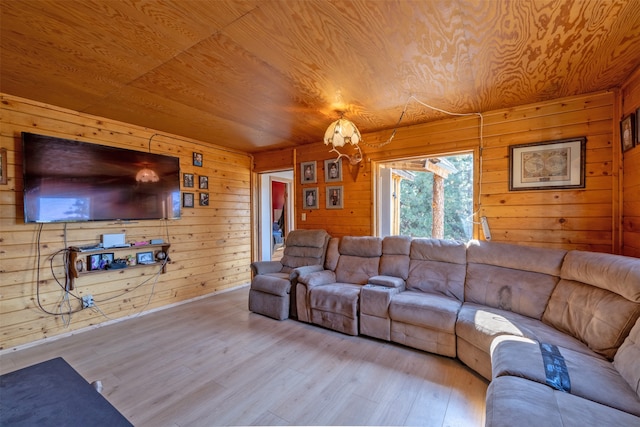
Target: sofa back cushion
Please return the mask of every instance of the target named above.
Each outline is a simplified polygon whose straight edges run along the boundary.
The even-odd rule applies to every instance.
[[[568,253],[562,267],[561,278],[581,282],[613,292],[633,302],[640,302],[640,259],[612,254],[580,251],[575,250]]]
[[[367,283],[369,278],[378,275],[379,262],[382,254],[382,239],[378,237],[366,236],[345,236],[340,239],[339,248],[340,254],[335,272],[337,282],[363,285]]]
[[[411,236],[385,236],[382,242],[382,255],[380,260],[379,271],[380,275],[398,277],[407,280],[409,269],[409,258],[411,243]]]
[[[640,398],[640,319],[638,319],[625,340],[617,352],[614,358],[614,365],[616,369]]]
[[[327,246],[330,236],[325,230],[293,230],[287,236],[281,262],[283,266],[282,272],[289,273],[295,268],[304,266],[315,265],[323,265],[325,260],[325,255]]]
[[[512,244],[478,241],[472,241],[468,243],[467,256],[467,268],[464,292],[464,300],[470,302],[510,311],[537,319],[541,319],[552,292],[558,282],[562,263],[567,250],[530,247]]]
[[[546,323],[581,340],[596,352],[612,360],[624,340],[640,315],[640,260],[611,254],[571,251],[566,256],[561,273],[562,280],[558,284],[553,293],[542,319]]]
[[[466,266],[466,247],[464,243],[451,240],[433,239],[414,239],[411,244],[409,274],[406,284],[407,290],[442,294],[463,301]]]

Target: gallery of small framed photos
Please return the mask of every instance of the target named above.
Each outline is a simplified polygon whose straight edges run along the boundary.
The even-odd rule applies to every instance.
[[[324,161],[324,181],[327,185],[325,187],[325,198],[324,203],[326,209],[342,209],[344,206],[344,197],[343,186],[333,184],[342,182],[343,176],[343,170],[342,159],[329,159]],[[303,209],[318,209],[320,205],[320,198],[319,187],[317,186],[319,173],[318,168],[317,161],[311,161],[309,162],[302,162],[300,166],[300,181],[302,185],[302,191]],[[313,186],[308,186],[305,184],[313,184]]]
[[[197,200],[199,206],[209,206],[209,193],[198,191],[197,193],[189,191],[183,191],[182,196],[182,208],[194,208]],[[182,187],[185,189],[194,189],[197,181],[198,190],[208,190],[209,186],[208,176],[202,175],[197,175],[193,173],[183,173],[182,180]],[[198,167],[203,167],[204,158],[202,153],[193,152],[193,166]]]

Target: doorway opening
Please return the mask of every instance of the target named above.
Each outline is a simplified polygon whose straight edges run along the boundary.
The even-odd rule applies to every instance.
[[[292,194],[293,170],[260,174],[259,224],[260,246],[260,261],[279,260],[282,256],[287,235],[295,225],[293,219],[293,204],[290,195]]]
[[[414,237],[426,237],[467,241],[473,239],[474,181],[474,156],[473,152],[443,155],[431,155],[427,157],[400,159],[380,163],[377,186],[379,207],[377,212],[379,236],[394,235],[408,235]]]

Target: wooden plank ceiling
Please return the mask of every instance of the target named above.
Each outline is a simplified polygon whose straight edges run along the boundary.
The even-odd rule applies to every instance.
[[[497,109],[618,87],[640,64],[640,8],[637,0],[431,0],[409,1],[373,0],[228,0],[200,1],[0,0],[1,22],[0,88],[2,92],[241,150],[254,152],[321,141],[328,124],[337,118],[338,109],[357,124],[362,133],[394,128],[406,104],[402,126],[440,119],[443,115],[409,99],[410,95],[438,108],[464,113]]]

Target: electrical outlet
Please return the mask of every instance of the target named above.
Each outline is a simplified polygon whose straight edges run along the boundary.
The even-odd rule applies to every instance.
[[[84,295],[86,296],[82,296],[82,304],[83,308],[89,308],[94,307],[94,303],[93,296],[91,295]]]

